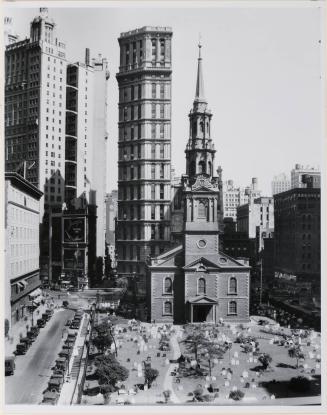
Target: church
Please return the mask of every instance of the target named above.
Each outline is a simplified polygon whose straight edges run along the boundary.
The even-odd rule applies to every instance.
[[[186,175],[182,175],[181,192],[184,211],[183,221],[182,244],[148,261],[147,266],[147,299],[148,317],[150,321],[180,324],[201,322],[216,323],[220,320],[234,322],[249,322],[249,302],[250,268],[246,260],[232,258],[219,250],[219,203],[221,197],[218,177],[214,176],[215,149],[211,137],[211,112],[204,94],[204,86],[202,68],[201,45],[199,45],[198,67],[195,98],[189,116],[190,133],[186,149]]]

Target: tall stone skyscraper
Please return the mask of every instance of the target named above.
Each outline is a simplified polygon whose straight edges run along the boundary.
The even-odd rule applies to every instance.
[[[169,247],[170,233],[171,139],[171,46],[172,30],[168,27],[144,27],[121,34],[118,40],[120,47],[120,65],[117,77],[119,88],[119,137],[118,212],[116,243],[118,258],[118,272],[122,275],[139,277],[138,293],[143,290],[145,258],[157,256]]]

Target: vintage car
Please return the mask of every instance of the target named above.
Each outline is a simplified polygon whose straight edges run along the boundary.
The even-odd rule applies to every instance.
[[[9,375],[13,375],[15,370],[15,356],[6,356],[5,359],[5,376]]]

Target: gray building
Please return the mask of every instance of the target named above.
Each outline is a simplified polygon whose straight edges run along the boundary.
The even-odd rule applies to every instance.
[[[147,257],[160,255],[170,244],[171,156],[171,44],[172,32],[170,27],[145,27],[123,33],[118,40],[120,47],[120,67],[116,76],[119,88],[119,116],[118,207],[116,246],[118,258],[118,274],[128,276],[135,273],[141,278],[138,292],[145,292],[145,261]]]

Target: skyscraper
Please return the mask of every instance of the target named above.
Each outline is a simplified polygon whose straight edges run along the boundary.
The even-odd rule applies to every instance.
[[[271,183],[272,187],[272,196],[274,196],[276,194],[281,193],[290,189],[291,187],[291,182],[289,177],[284,173],[274,176],[274,177]]]
[[[116,248],[118,256],[118,273],[128,275],[134,273],[144,276],[144,262],[149,255],[154,257],[162,252],[169,246],[170,234],[170,191],[171,175],[170,171],[171,149],[171,44],[172,32],[170,27],[143,27],[122,34],[118,40],[120,47],[120,64],[119,71],[116,75],[119,87],[119,119],[118,204],[118,226],[116,238]]]
[[[61,214],[63,207],[66,217],[78,198],[86,205],[92,205],[93,225],[91,247],[94,252],[94,257],[105,255],[105,210],[106,172],[107,112],[107,82],[109,78],[108,63],[105,58],[90,59],[90,51],[86,49],[85,62],[68,63],[65,51],[65,44],[55,37],[55,23],[48,15],[48,9],[41,7],[39,16],[35,17],[31,23],[30,38],[17,42],[18,36],[12,34],[11,19],[6,19],[5,97],[5,149],[6,171],[19,173],[43,192],[40,208],[41,274],[51,279],[52,262],[57,269],[52,275],[59,275],[64,266]],[[56,250],[56,258],[51,258],[51,248],[49,243],[53,235],[57,235],[52,251]],[[50,228],[55,226],[49,218],[55,218],[57,228],[49,232]],[[85,265],[89,259],[93,255],[85,254]],[[88,266],[94,269],[93,263]]]

